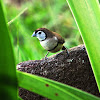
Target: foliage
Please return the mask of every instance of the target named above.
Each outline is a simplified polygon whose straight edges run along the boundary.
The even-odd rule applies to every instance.
[[[26,73],[18,71],[17,70],[17,74],[19,86],[28,90],[36,93],[46,97],[52,100],[66,100],[66,97],[69,100],[100,100],[99,98],[87,93],[80,90],[74,88],[67,85],[65,85],[61,83],[54,81],[52,81],[52,80],[41,77],[34,75],[33,75]]]
[[[0,51],[0,99],[3,100],[17,100],[17,81],[16,74],[15,61],[14,59],[12,47],[9,35],[8,29],[6,23],[4,14],[3,10],[2,1],[0,1],[0,34],[1,32],[0,41],[0,48],[1,46]]]
[[[87,51],[92,67],[95,77],[99,90],[100,92],[100,11],[99,2],[96,1],[98,0],[89,1],[91,0],[77,0],[77,2],[74,0],[68,0],[69,5],[73,14],[77,24],[81,33],[82,37],[84,41],[84,43],[86,47]]]

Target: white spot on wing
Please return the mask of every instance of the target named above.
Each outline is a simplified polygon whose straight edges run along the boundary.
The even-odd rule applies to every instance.
[[[58,40],[57,37],[54,37],[55,40]]]

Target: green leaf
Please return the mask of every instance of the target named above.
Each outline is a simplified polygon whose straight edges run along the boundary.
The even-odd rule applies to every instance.
[[[15,62],[13,52],[11,43],[8,30],[7,27],[4,14],[3,11],[3,9],[2,0],[0,0],[0,34],[1,32],[0,37],[0,48],[1,46],[0,51],[0,100],[17,100],[17,84],[16,73]]]
[[[99,90],[100,92],[100,9],[98,0],[67,0],[70,8],[74,17],[78,27],[81,34],[86,47],[87,52],[90,60],[95,77]]]
[[[19,86],[20,87],[36,93],[48,98],[54,100],[67,100],[65,99],[72,100],[100,100],[99,98],[87,93],[82,91],[66,85],[62,84],[58,82],[54,81],[41,77],[34,75],[29,74],[24,72],[17,71],[17,75]]]
[[[22,98],[18,96],[18,100],[24,100]]]

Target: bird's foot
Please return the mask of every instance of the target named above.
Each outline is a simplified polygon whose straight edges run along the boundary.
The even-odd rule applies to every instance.
[[[44,59],[45,60],[49,59],[47,57],[47,56],[49,53],[49,51],[48,51]]]
[[[46,55],[43,59],[42,57],[42,60],[48,60],[47,56]]]
[[[66,50],[65,51],[69,57],[69,52],[67,48],[64,46],[63,46],[62,50]]]
[[[68,56],[69,56],[69,52],[67,48],[66,50],[65,50]]]
[[[44,57],[44,60],[48,60],[48,58],[46,57]]]

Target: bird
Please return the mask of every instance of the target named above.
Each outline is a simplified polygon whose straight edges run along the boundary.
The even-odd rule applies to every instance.
[[[44,28],[39,28],[37,29],[33,32],[32,37],[37,37],[39,40],[41,45],[44,49],[48,51],[45,57],[46,60],[47,56],[49,53],[50,52],[54,53],[60,51],[62,48],[62,50],[66,50],[67,55],[69,55],[68,50],[63,44],[65,43],[65,41],[63,37],[59,34],[55,32],[48,30],[50,29]]]

